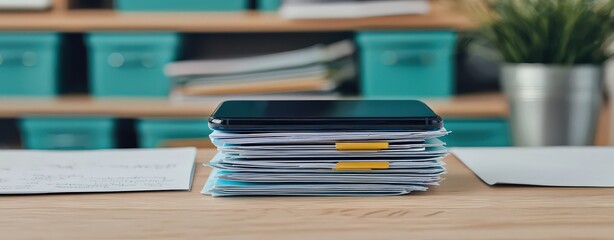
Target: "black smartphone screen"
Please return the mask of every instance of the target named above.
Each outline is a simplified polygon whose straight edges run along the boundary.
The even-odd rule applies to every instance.
[[[337,130],[343,129],[354,130],[426,130],[437,129],[441,127],[441,118],[434,113],[426,104],[416,100],[319,100],[315,101],[227,101],[222,103],[212,115],[209,121],[213,129],[230,131],[253,130]]]

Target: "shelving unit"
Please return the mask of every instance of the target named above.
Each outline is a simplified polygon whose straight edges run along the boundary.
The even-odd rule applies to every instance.
[[[432,10],[429,14],[351,19],[317,20],[289,20],[280,18],[274,13],[263,13],[255,11],[224,13],[143,13],[125,13],[117,12],[112,9],[87,9],[75,7],[83,0],[54,0],[50,10],[43,12],[11,12],[0,14],[0,31],[45,31],[74,32],[135,30],[141,31],[216,32],[274,32],[347,31],[373,29],[463,29],[475,27],[470,21],[443,3],[445,0],[433,1]],[[125,99],[117,98],[100,100],[81,95],[79,96],[63,96],[55,98],[0,98],[0,117],[17,117],[25,115],[68,115],[73,114],[112,115],[118,117],[143,117],[148,116],[171,117],[196,117],[209,115],[221,100],[209,100],[201,102],[174,102],[163,99]],[[505,116],[507,111],[503,99],[495,93],[476,96],[465,96],[444,100],[433,100],[433,107],[445,116]],[[489,105],[479,104],[483,98],[489,99]]]
[[[274,13],[265,13],[254,11],[223,13],[143,13],[127,13],[117,12],[110,8],[84,8],[79,6],[89,0],[54,0],[51,9],[43,12],[1,12],[0,17],[0,31],[47,31],[73,33],[100,31],[169,31],[199,33],[222,33],[231,32],[235,33],[310,32],[332,32],[368,30],[441,29],[463,30],[476,27],[475,24],[444,2],[454,0],[432,0],[432,11],[425,15],[414,15],[379,17],[357,19],[293,20],[282,19]],[[223,99],[214,99],[195,102],[176,102],[165,99],[123,98],[96,99],[83,95],[70,95],[53,98],[36,98],[28,97],[22,98],[0,97],[0,118],[17,118],[33,115],[103,115],[123,118],[163,117],[176,118],[207,117]],[[434,110],[445,118],[505,118],[509,113],[504,97],[499,93],[480,94],[463,95],[445,99],[424,99]],[[608,143],[609,114],[603,114],[598,131],[597,145],[604,145]],[[98,0],[109,3],[113,0]]]
[[[85,96],[66,96],[55,98],[0,98],[0,117],[9,118],[27,115],[109,115],[121,118],[156,117],[206,117],[216,109],[217,105],[224,99],[217,99],[189,102],[176,102],[163,99],[122,99],[118,98],[108,99],[95,99]],[[460,96],[447,99],[424,99],[438,114],[446,117],[506,117],[508,112],[505,100],[502,95],[495,93]]]
[[[280,18],[274,13],[262,13],[254,11],[228,13],[122,13],[109,9],[71,9],[68,0],[55,0],[51,10],[45,12],[19,13],[0,13],[0,31],[44,31],[79,32],[105,30],[162,30],[186,32],[288,32],[311,31],[342,31],[376,29],[462,29],[476,27],[472,22],[439,1],[434,1],[432,13],[424,15],[415,15],[380,17],[355,19],[315,20],[289,20]]]
[[[216,109],[217,105],[224,99],[216,99],[194,102],[175,102],[163,99],[107,99],[99,100],[84,96],[66,96],[52,99],[42,98],[0,98],[0,118],[14,118],[26,115],[104,115],[122,118],[157,117],[179,118],[184,117],[206,117]],[[462,95],[445,99],[423,99],[436,112],[445,118],[470,118],[474,117],[489,118],[503,118],[509,115],[509,111],[504,96],[499,93]],[[609,145],[610,114],[608,106],[605,106],[600,119],[595,144],[600,146]]]

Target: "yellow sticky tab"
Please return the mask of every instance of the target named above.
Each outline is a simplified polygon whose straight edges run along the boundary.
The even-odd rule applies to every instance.
[[[388,169],[389,167],[389,163],[387,162],[338,162],[333,170],[363,170],[384,169]]]
[[[379,150],[388,149],[389,147],[389,143],[387,142],[338,142],[335,144],[336,150]]]

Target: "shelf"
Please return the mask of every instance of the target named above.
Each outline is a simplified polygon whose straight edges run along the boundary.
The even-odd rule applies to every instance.
[[[424,99],[425,102],[438,114],[444,117],[452,118],[457,117],[461,118],[468,117],[492,117],[494,118],[507,117],[509,113],[507,102],[503,94],[497,93],[488,93],[484,94],[476,94],[460,95],[455,97],[443,99]]]
[[[217,99],[189,102],[180,102],[163,99],[94,99],[84,96],[66,96],[51,99],[47,98],[0,98],[0,117],[7,118],[15,118],[28,115],[108,115],[123,118],[154,117],[206,117],[213,112],[222,99]],[[438,114],[446,117],[505,117],[507,113],[506,102],[501,94],[479,94],[462,96],[446,99],[424,99]]]
[[[199,117],[203,118],[208,117],[222,100],[210,100],[195,102],[174,102],[163,99],[119,99],[97,100],[84,96],[67,96],[54,99],[34,98],[0,98],[0,118],[16,118],[29,115],[106,115],[121,118],[166,117]],[[445,118],[499,118],[508,116],[508,108],[504,96],[498,93],[463,95],[447,99],[427,99],[423,100],[437,113]],[[595,145],[607,145],[611,142],[609,136],[610,120],[609,107],[605,106],[600,120]]]
[[[462,29],[474,27],[471,21],[439,3],[434,2],[432,12],[425,15],[415,15],[393,16],[353,19],[288,20],[279,18],[275,13],[260,13],[255,11],[231,13],[174,13],[170,12],[162,13],[119,13],[112,10],[72,10],[41,13],[20,13],[3,12],[0,16],[0,30],[7,31],[43,31],[80,32],[110,30],[117,31],[128,30],[157,31],[204,32],[287,32],[322,31],[347,31],[377,29]]]
[[[163,99],[95,99],[85,96],[67,96],[55,98],[0,98],[0,118],[17,117],[27,115],[111,115],[117,117],[124,117],[128,118],[141,117],[174,117],[204,117],[209,115],[217,105],[219,101],[207,101],[195,103],[178,102],[174,102]]]

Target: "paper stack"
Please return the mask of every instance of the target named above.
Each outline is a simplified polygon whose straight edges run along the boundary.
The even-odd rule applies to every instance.
[[[296,19],[310,19],[333,18],[360,18],[382,16],[412,14],[427,14],[430,10],[430,5],[428,0],[284,0],[279,12],[283,18]]]
[[[286,195],[351,196],[400,195],[416,191],[425,191],[430,185],[437,185],[442,180],[441,175],[445,173],[443,158],[447,153],[444,143],[436,138],[447,135],[448,131],[443,128],[435,131],[393,132],[375,132],[353,131],[329,132],[276,132],[254,133],[235,133],[215,131],[210,135],[213,142],[218,148],[219,152],[209,164],[213,170],[202,192],[215,196]]]
[[[233,59],[203,60],[182,61],[169,64],[165,70],[166,74],[173,79],[174,85],[171,97],[175,99],[186,99],[202,97],[218,97],[274,94],[307,94],[312,96],[316,93],[331,93],[343,81],[353,78],[356,72],[353,59],[351,57],[354,52],[354,47],[351,41],[343,41],[327,45],[318,45],[302,49],[265,55]]]

